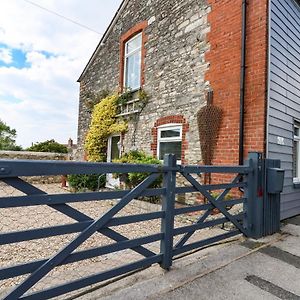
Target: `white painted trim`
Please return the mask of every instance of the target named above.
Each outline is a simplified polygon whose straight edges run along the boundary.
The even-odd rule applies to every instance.
[[[137,34],[126,42],[124,46],[125,46],[124,57],[123,83],[122,82],[123,88],[129,88],[127,87],[126,87],[127,75],[126,70],[127,72],[127,58],[131,56],[136,53],[140,52],[140,55],[142,56],[142,50],[143,44],[142,37],[142,33],[139,33]],[[141,37],[141,43],[139,47],[129,53],[126,53],[126,47],[128,43],[138,38],[139,37]],[[142,57],[141,57],[140,66],[139,82],[139,86],[133,87],[129,87],[132,91],[139,90],[141,87],[141,70],[142,66],[141,61],[142,63]]]
[[[294,142],[297,142],[298,146],[297,147],[297,173],[297,177],[293,177],[293,183],[300,183],[300,124],[299,126],[300,122],[299,122],[296,120],[294,120],[294,124],[293,128],[295,132],[295,128],[298,128],[299,130],[298,136],[294,134]],[[293,163],[294,165],[294,160]],[[294,148],[294,145],[293,146]],[[293,152],[294,154],[294,151]]]
[[[269,132],[270,112],[270,93],[271,81],[270,77],[271,65],[271,25],[272,19],[271,12],[272,0],[269,0],[268,17],[268,61],[267,80],[267,101],[266,106],[267,104],[266,113],[266,152],[265,154],[267,159],[269,156]]]
[[[107,153],[107,162],[111,162],[111,158],[112,142],[112,137],[120,137],[120,141],[122,144],[122,136],[119,134],[112,134],[114,135],[110,135],[108,138]],[[119,149],[119,155],[121,155],[121,146]]]
[[[183,127],[182,124],[169,123],[167,124],[162,125],[158,127],[157,128],[157,158],[160,159],[159,155],[160,151],[160,142],[182,142],[182,131]],[[175,137],[163,138],[160,137],[161,131],[166,130],[178,129],[179,128],[180,130],[180,135],[179,137]],[[181,159],[178,159],[177,162],[179,164],[181,163]],[[181,151],[182,153],[182,148]]]

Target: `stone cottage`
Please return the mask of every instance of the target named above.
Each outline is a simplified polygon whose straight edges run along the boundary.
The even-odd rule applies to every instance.
[[[211,164],[241,164],[249,151],[259,151],[271,158],[282,160],[282,167],[286,170],[285,184],[282,200],[282,218],[300,213],[300,193],[296,192],[300,184],[300,14],[299,2],[294,0],[181,0],[124,0],[79,79],[80,85],[80,96],[78,138],[79,155],[84,156],[83,144],[90,122],[91,114],[88,103],[90,95],[100,93],[105,90],[122,92],[129,88],[133,91],[133,99],[120,106],[119,117],[126,117],[129,121],[128,131],[122,137],[117,135],[108,139],[108,160],[119,155],[119,148],[126,152],[132,149],[140,149],[161,159],[164,153],[175,153],[182,164],[202,163],[201,143],[197,118],[197,113],[207,105],[207,99],[211,98],[210,104],[222,110],[221,124],[217,134]],[[140,111],[136,92],[142,88],[150,97],[145,107]],[[213,126],[217,119],[211,118],[207,127]]]

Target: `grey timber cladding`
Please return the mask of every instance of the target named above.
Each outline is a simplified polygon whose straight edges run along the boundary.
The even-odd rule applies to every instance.
[[[294,121],[300,121],[300,11],[299,2],[292,0],[271,0],[270,11],[270,57],[269,80],[269,98],[268,121],[268,157],[272,159],[279,159],[282,161],[281,165],[285,170],[285,176],[284,189],[281,202],[281,219],[300,214],[300,189],[295,189],[293,182],[293,155]]]

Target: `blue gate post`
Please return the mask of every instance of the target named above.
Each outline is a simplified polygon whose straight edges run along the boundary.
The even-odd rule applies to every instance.
[[[264,166],[265,181],[263,211],[263,230],[262,235],[265,236],[273,234],[280,231],[280,195],[282,191],[283,186],[284,174],[284,170],[281,169],[281,164],[280,160],[266,159]]]
[[[263,159],[262,154],[253,152],[249,154],[249,165],[254,170],[247,175],[247,184],[246,195],[247,201],[245,207],[245,225],[247,229],[249,237],[258,238],[276,233],[280,230],[280,195],[283,186],[284,170],[280,168],[280,161],[271,159]]]
[[[161,232],[165,235],[161,242],[160,251],[163,255],[161,267],[167,270],[172,266],[173,248],[173,242],[174,220],[175,198],[176,176],[176,156],[173,154],[166,154],[164,157],[164,166],[169,168],[173,168],[173,170],[169,170],[164,173],[163,182],[163,186],[166,190],[162,198],[162,210],[165,214],[164,218],[162,218]]]
[[[256,238],[260,238],[262,236],[263,228],[263,187],[263,169],[264,169],[262,157],[262,153],[254,152],[250,152],[248,158],[249,166],[253,169],[248,175],[246,179],[247,182],[246,195],[247,200],[244,208],[245,214],[245,226],[248,233],[248,237]]]

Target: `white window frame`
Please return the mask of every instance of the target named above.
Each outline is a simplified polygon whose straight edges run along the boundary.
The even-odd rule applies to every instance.
[[[121,156],[121,150],[122,136],[119,134],[113,134],[108,137],[107,154],[107,162],[113,162],[110,160],[112,160],[111,156],[112,146],[112,138],[115,137],[120,137],[120,139],[119,143],[120,143],[118,147],[119,151],[119,156]]]
[[[293,178],[293,182],[299,184],[300,184],[300,122],[295,121],[294,124],[294,133],[296,128],[299,130],[297,135],[294,134],[294,142],[298,143],[297,144],[297,154],[296,152],[297,158],[296,156],[297,164],[297,176]]]
[[[120,157],[122,153],[121,149],[122,139],[122,135],[118,134],[113,134],[108,137],[107,154],[107,162],[112,162],[111,154],[112,148],[112,138],[115,137],[120,137],[119,146],[118,144],[119,154]],[[114,189],[116,188],[120,188],[120,182],[119,178],[115,178],[113,174],[111,173],[106,173],[106,188]]]
[[[129,57],[139,52],[141,53],[141,56],[142,56],[142,47],[143,47],[143,41],[142,41],[142,32],[141,32],[135,35],[135,36],[130,39],[125,43],[124,47],[126,48],[124,49],[124,73],[123,73],[123,78],[125,79],[123,80],[123,86],[126,89],[126,88],[130,88],[133,91],[139,90],[141,88],[141,76],[139,77],[139,85],[135,87],[127,87],[126,84],[127,83],[127,61]],[[140,46],[135,49],[132,51],[131,52],[127,53],[127,46],[129,42],[132,42],[134,40],[140,37],[141,38],[141,43]],[[140,65],[140,75],[141,75],[141,73],[142,65]],[[142,60],[142,57],[141,57],[141,60]],[[141,61],[141,64],[142,64],[142,61]]]
[[[174,123],[170,124],[162,125],[158,127],[157,136],[157,156],[159,159],[160,151],[160,143],[163,142],[183,142],[182,139],[182,124],[177,124]],[[161,136],[161,132],[167,130],[173,130],[175,129],[180,129],[180,136],[178,137],[172,137],[162,138]],[[177,158],[177,163],[181,164],[181,157],[179,158]],[[181,155],[182,153],[182,148],[181,150]]]

